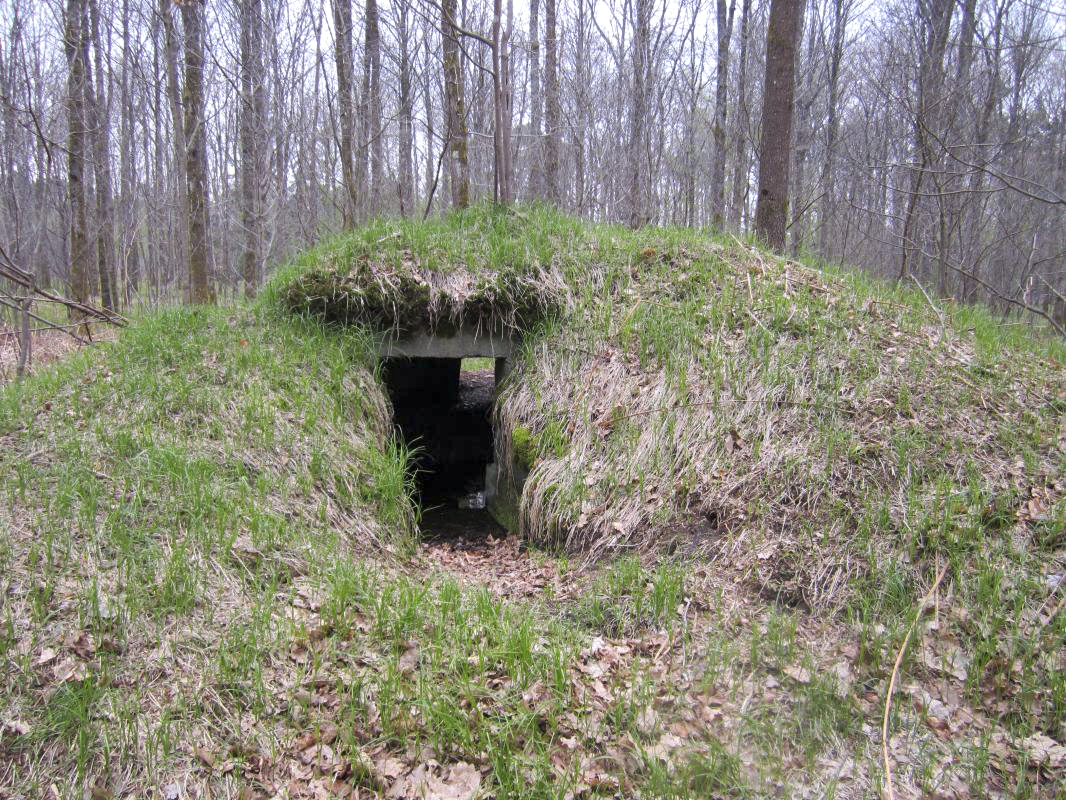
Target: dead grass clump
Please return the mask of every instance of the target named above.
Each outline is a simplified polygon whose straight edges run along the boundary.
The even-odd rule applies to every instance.
[[[576,299],[570,273],[575,264],[572,253],[583,250],[584,229],[570,219],[548,209],[531,209],[528,214],[483,206],[427,223],[376,222],[361,230],[327,241],[296,259],[267,288],[272,302],[290,312],[344,325],[359,324],[378,332],[406,333],[415,330],[447,332],[461,325],[502,335],[526,331],[546,319],[572,310]]]
[[[986,357],[971,333],[937,326],[926,310],[893,301],[883,305],[854,286],[794,263],[778,261],[737,243],[728,250],[719,246],[665,269],[648,267],[613,298],[609,322],[595,306],[582,309],[551,338],[532,345],[519,374],[502,397],[496,414],[500,463],[511,464],[514,434],[533,440],[535,455],[522,499],[521,522],[524,535],[547,546],[595,553],[651,544],[670,523],[686,516],[715,519],[699,546],[740,567],[780,601],[813,608],[842,602],[866,561],[842,540],[899,535],[935,509],[938,486],[978,484],[989,499],[1010,491],[1023,503],[1037,492],[1053,507],[1061,503],[1054,437],[1040,433],[1037,418],[1048,419],[1049,403],[1064,390],[1062,376],[1033,353],[995,380],[980,377]],[[1017,474],[1017,435],[1022,429],[1034,436],[1024,477]],[[888,529],[867,532],[863,522],[884,509]],[[678,278],[691,285],[688,293],[673,294]]]
[[[561,277],[549,269],[535,269],[527,273],[477,273],[460,270],[443,273],[420,269],[408,253],[402,268],[364,260],[349,268],[329,266],[314,267],[301,274],[279,290],[282,301],[290,312],[344,325],[362,324],[374,330],[403,333],[421,329],[444,332],[462,326],[498,333],[510,333],[527,330],[539,321],[559,311],[563,304]]]

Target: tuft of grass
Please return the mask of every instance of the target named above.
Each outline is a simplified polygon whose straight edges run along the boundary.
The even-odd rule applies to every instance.
[[[678,623],[679,611],[685,599],[684,572],[680,566],[665,561],[649,571],[636,555],[621,558],[607,566],[579,602],[574,612],[575,618],[584,625],[607,636],[630,636],[649,628],[671,628]]]

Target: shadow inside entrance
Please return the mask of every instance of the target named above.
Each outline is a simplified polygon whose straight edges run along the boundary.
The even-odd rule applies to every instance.
[[[395,424],[406,445],[411,448],[419,501],[423,510],[421,527],[423,538],[429,540],[456,538],[483,540],[490,536],[497,538],[507,535],[486,510],[486,476],[494,455],[491,413],[495,387],[494,369],[463,371],[461,360],[448,358],[389,358],[384,361],[383,377],[393,405]]]

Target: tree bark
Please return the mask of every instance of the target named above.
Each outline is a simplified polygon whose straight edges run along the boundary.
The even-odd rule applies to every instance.
[[[545,0],[545,116],[546,130],[544,155],[545,175],[545,197],[554,204],[560,204],[562,199],[559,180],[561,111],[558,60],[558,48],[556,0]]]
[[[770,13],[767,33],[766,64],[759,160],[759,186],[755,226],[756,234],[776,251],[783,252],[785,248],[788,202],[790,149],[795,88],[795,56],[804,0],[771,0]]]
[[[110,124],[107,95],[104,79],[104,62],[100,36],[98,0],[88,0],[89,27],[93,56],[90,61],[87,44],[83,56],[86,66],[85,90],[86,94],[87,123],[91,133],[95,189],[97,270],[102,304],[106,309],[114,310],[118,304],[115,294],[114,207],[110,157]],[[94,60],[96,69],[95,92],[91,74],[91,65]]]
[[[184,84],[183,99],[188,207],[188,225],[190,240],[189,264],[190,298],[194,304],[212,303],[214,299],[210,284],[209,215],[203,79],[204,62],[203,21],[204,0],[187,0],[180,6],[184,32]]]
[[[164,59],[167,78],[167,96],[171,117],[174,181],[176,187],[178,251],[175,255],[175,264],[180,264],[188,258],[189,249],[188,206],[188,183],[186,173],[186,141],[182,110],[181,83],[178,69],[179,45],[173,17],[171,13],[172,0],[159,0],[164,37]]]
[[[335,32],[334,53],[337,78],[337,107],[340,129],[339,154],[346,201],[342,205],[342,226],[347,230],[354,228],[359,198],[353,160],[353,151],[355,124],[354,115],[352,49],[352,31],[351,0],[332,0]]]
[[[441,7],[442,11],[441,28],[443,40],[443,64],[445,93],[446,153],[453,208],[460,209],[468,208],[470,200],[468,151],[463,78],[460,57],[458,34],[454,29],[458,22],[456,18],[456,0],[443,0]]]
[[[244,242],[240,260],[245,297],[255,297],[262,272],[262,219],[264,168],[262,153],[262,138],[264,134],[264,93],[262,51],[262,11],[261,0],[241,0],[240,8],[241,72],[240,82],[241,96],[239,135],[240,142],[241,206],[241,220]]]
[[[588,61],[588,29],[586,21],[587,0],[577,0],[577,27],[575,39],[575,67],[576,77],[575,106],[576,124],[573,131],[574,165],[575,170],[574,205],[578,214],[583,214],[586,209],[586,142],[589,112],[587,99],[589,66]]]
[[[129,0],[122,0],[122,15],[121,109],[120,122],[120,200],[123,232],[120,244],[120,269],[123,275],[124,301],[129,302],[139,279],[140,268],[136,216],[136,181],[137,155],[135,146],[136,126],[130,82],[130,55],[131,41]]]
[[[750,110],[748,106],[747,85],[748,52],[750,37],[751,8],[752,0],[742,0],[737,97],[738,112],[736,127],[735,152],[732,193],[732,211],[733,225],[738,229],[742,228],[745,222],[749,176],[748,134],[750,119]]]
[[[935,166],[936,158],[930,132],[940,133],[937,118],[940,112],[940,89],[943,83],[944,57],[954,6],[953,0],[933,0],[918,5],[923,35],[919,57],[918,96],[912,127],[919,164],[912,174],[911,188],[904,220],[901,244],[900,281],[906,279],[913,267],[912,260],[916,251],[915,234],[918,207],[924,181],[929,170]]]
[[[399,0],[398,7],[399,69],[399,151],[398,155],[399,183],[398,192],[401,217],[406,217],[411,214],[413,205],[413,195],[412,191],[413,173],[412,149],[413,145],[413,100],[410,57],[408,40],[409,8],[407,0]]]
[[[824,259],[830,259],[830,241],[831,221],[834,215],[835,201],[835,179],[834,164],[836,147],[839,131],[838,103],[839,99],[839,78],[843,57],[850,0],[832,0],[833,24],[828,66],[826,136],[820,183],[823,192],[820,205],[819,226],[819,256]]]
[[[713,167],[711,181],[712,209],[712,225],[718,229],[724,228],[725,208],[726,125],[727,121],[727,96],[729,65],[729,55],[735,7],[735,0],[730,0],[727,9],[726,0],[717,0],[717,51],[714,129],[713,133],[714,145]]]
[[[541,196],[543,167],[540,156],[542,147],[541,139],[543,102],[540,67],[539,8],[540,0],[530,0],[529,37],[529,59],[530,81],[531,117],[529,134],[530,186],[531,197],[537,198]]]
[[[633,40],[633,76],[629,140],[629,206],[628,221],[630,226],[636,228],[645,225],[648,219],[644,200],[646,192],[645,183],[647,179],[644,170],[644,156],[647,120],[647,70],[650,57],[650,24],[652,0],[635,0],[635,14]]]
[[[370,171],[369,176],[369,200],[370,212],[373,216],[381,211],[382,186],[384,175],[383,137],[383,126],[381,92],[381,79],[380,30],[377,0],[366,0],[365,13],[364,104],[363,129],[364,133],[364,144],[369,152]]]
[[[87,223],[86,194],[84,182],[85,148],[85,127],[84,104],[86,76],[83,41],[85,37],[83,0],[68,0],[64,24],[64,48],[68,66],[67,97],[68,130],[67,147],[68,154],[67,191],[71,217],[70,226],[70,287],[72,299],[79,302],[88,302],[89,249]]]

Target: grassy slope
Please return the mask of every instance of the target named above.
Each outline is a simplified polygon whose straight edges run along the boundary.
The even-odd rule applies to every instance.
[[[227,797],[384,790],[400,781],[460,785],[473,769],[491,796],[873,796],[881,780],[879,721],[892,659],[938,565],[949,564],[936,615],[925,619],[903,664],[903,691],[893,703],[891,750],[898,791],[1033,796],[1056,791],[1048,736],[1063,740],[1065,624],[1046,583],[1063,568],[1062,348],[1014,335],[981,313],[945,307],[943,322],[922,297],[778,262],[733,240],[710,241],[689,233],[592,227],[537,209],[513,218],[477,210],[428,225],[382,223],[360,236],[391,258],[527,270],[531,260],[565,281],[560,320],[543,328],[498,409],[500,423],[534,467],[522,521],[534,541],[600,548],[671,538],[687,557],[649,566],[625,557],[584,578],[563,560],[542,559],[568,592],[529,604],[504,601],[433,573],[433,564],[374,556],[378,545],[410,553],[402,455],[386,443],[385,413],[362,339],[245,311],[186,311],[143,320],[117,342],[0,393],[2,563],[0,785],[29,796],[80,796],[83,784],[131,798],[155,791]],[[270,289],[268,303],[316,262],[311,255]]]
[[[323,555],[365,552],[374,542],[399,542],[412,524],[400,458],[381,448],[388,429],[387,408],[368,369],[367,348],[357,336],[326,335],[310,327],[257,319],[246,311],[174,311],[141,321],[112,343],[0,393],[0,474],[4,474],[0,550],[4,603],[0,632],[5,720],[28,724],[30,733],[0,746],[7,752],[0,782],[38,795],[52,782],[72,788],[82,776],[128,770],[134,783],[165,770],[167,757],[200,737],[240,729],[241,711],[261,703],[263,655],[276,638],[291,635],[276,612],[331,562]]]
[[[560,313],[531,336],[524,363],[496,408],[504,455],[527,462],[532,469],[522,503],[522,534],[548,548],[605,552],[652,542],[710,557],[716,592],[724,580],[755,609],[784,609],[807,621],[818,613],[839,626],[826,636],[847,636],[863,691],[882,686],[920,598],[943,565],[951,618],[939,618],[917,657],[929,677],[952,677],[966,707],[1002,721],[1015,736],[1066,738],[1066,619],[1047,616],[1058,600],[1049,590],[1066,570],[1066,348],[974,309],[932,302],[918,291],[890,289],[848,272],[827,271],[777,259],[731,237],[710,240],[693,232],[588,226],[541,208],[510,215],[481,208],[431,224],[383,223],[348,241],[373,241],[382,260],[446,271],[470,264],[504,273],[542,270],[561,277]]]

